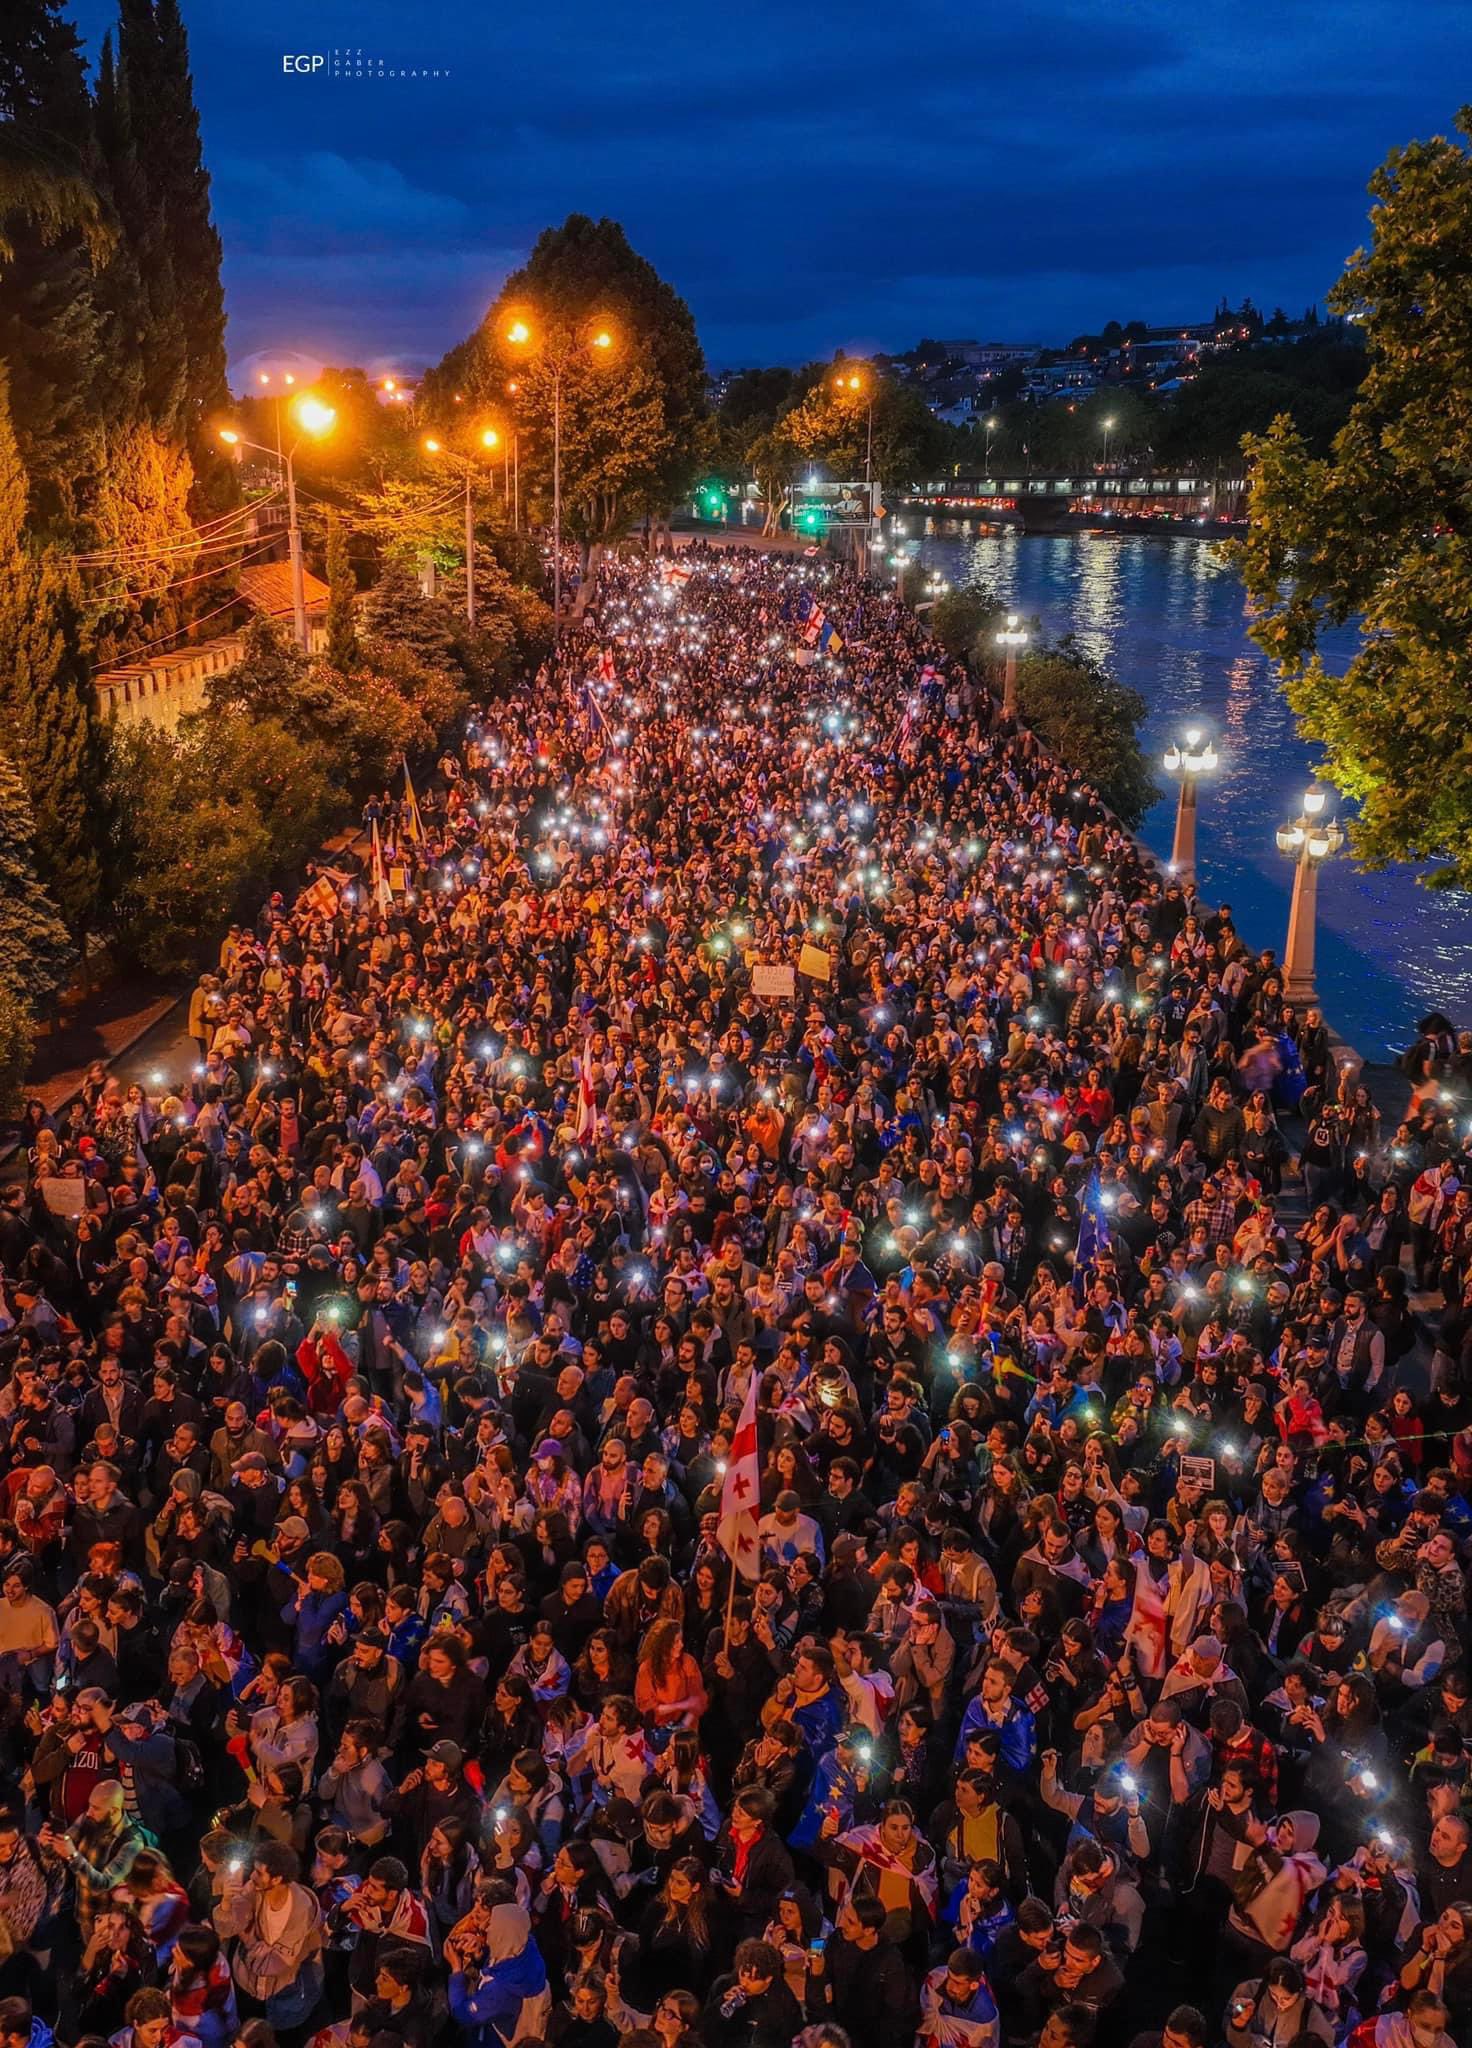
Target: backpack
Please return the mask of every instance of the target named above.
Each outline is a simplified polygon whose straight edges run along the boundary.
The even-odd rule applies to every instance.
[[[176,1734],[174,1743],[176,1759],[176,1781],[179,1788],[185,1795],[203,1790],[205,1783],[205,1770],[200,1749],[192,1738]]]

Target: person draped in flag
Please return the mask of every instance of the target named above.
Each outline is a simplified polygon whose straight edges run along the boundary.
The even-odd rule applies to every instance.
[[[757,1378],[754,1374],[748,1385],[745,1400],[732,1442],[722,1486],[717,1539],[739,1576],[753,1582],[761,1576],[761,1552],[758,1533],[760,1509],[760,1470],[757,1433]]]
[[[1099,1173],[1096,1168],[1091,1174],[1083,1196],[1072,1274],[1072,1291],[1076,1304],[1083,1304],[1099,1256],[1110,1249],[1111,1240],[1104,1193]]]
[[[591,1034],[585,1034],[577,1058],[577,1089],[574,1134],[579,1145],[587,1145],[596,1136],[598,1117],[591,1051]]]

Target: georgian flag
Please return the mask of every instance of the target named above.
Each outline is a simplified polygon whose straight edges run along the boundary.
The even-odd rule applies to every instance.
[[[755,1582],[760,1576],[760,1549],[757,1532],[760,1486],[756,1416],[758,1375],[752,1374],[731,1449],[723,1484],[717,1539],[740,1575]]]
[[[587,1040],[577,1062],[577,1104],[574,1135],[580,1144],[595,1136],[597,1125],[597,1112],[591,1065],[587,1052]]]

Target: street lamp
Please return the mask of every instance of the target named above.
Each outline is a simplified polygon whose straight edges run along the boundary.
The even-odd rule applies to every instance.
[[[1116,423],[1115,419],[1111,416],[1104,419],[1102,423],[1103,433],[1103,445],[1102,466],[1107,468],[1108,462],[1109,436]]]
[[[540,352],[551,374],[553,390],[553,522],[554,625],[554,641],[561,633],[561,437],[563,372],[573,357],[576,344],[570,333],[554,338],[544,335]],[[607,324],[598,321],[586,338],[588,348],[596,359],[610,360],[615,346],[613,333]],[[537,338],[526,318],[516,317],[505,330],[505,339],[512,347],[529,349],[536,346]]]
[[[288,500],[288,537],[295,639],[300,649],[309,653],[301,537],[298,517],[294,470],[294,460],[303,436],[318,440],[331,431],[337,417],[335,409],[310,394],[302,394],[292,404],[290,412],[300,431],[298,439],[284,456],[279,446],[275,451],[247,439],[234,429],[220,429],[219,437],[226,445],[251,449],[269,456],[274,452],[284,471]]]
[[[866,370],[851,370],[841,373],[835,380],[835,389],[841,397],[854,398],[867,397],[866,415],[865,481],[866,513],[864,541],[864,567],[867,571],[869,554],[873,543],[874,514],[873,455],[874,386],[872,378]]]
[[[1197,785],[1200,776],[1213,772],[1218,764],[1218,756],[1209,738],[1204,738],[1199,729],[1191,728],[1184,733],[1182,746],[1171,741],[1162,756],[1162,765],[1169,774],[1179,777],[1179,791],[1170,870],[1189,879],[1194,878],[1196,854]]]
[[[986,433],[984,463],[986,474],[989,480],[991,475],[991,457],[993,436],[1000,423],[996,416],[990,416],[985,422]]]
[[[468,628],[473,632],[476,626],[475,565],[475,538],[471,464],[467,461],[464,466],[464,521],[466,576],[466,612]],[[485,427],[478,435],[478,445],[490,452],[500,445],[501,435],[493,428]],[[426,437],[423,444],[427,454],[438,455],[444,452],[442,443],[434,437]]]
[[[1018,651],[1028,644],[1029,636],[1016,613],[1008,613],[1005,627],[995,635],[996,644],[1004,650],[1005,658],[1003,705],[1003,716],[1010,720],[1016,718],[1016,680]]]
[[[1344,835],[1337,823],[1323,817],[1329,793],[1315,784],[1304,794],[1300,817],[1277,829],[1276,840],[1279,851],[1296,859],[1296,866],[1283,970],[1284,996],[1293,1003],[1315,1002],[1314,967],[1317,881],[1319,865],[1343,845]]]
[[[281,457],[282,443],[281,423],[282,398],[280,393],[271,393],[274,400],[274,412],[276,435],[276,450],[278,461]],[[260,371],[256,379],[263,388],[268,390],[271,383],[271,373],[267,371]],[[282,384],[289,389],[295,384],[295,376],[289,372],[283,372],[282,377]]]

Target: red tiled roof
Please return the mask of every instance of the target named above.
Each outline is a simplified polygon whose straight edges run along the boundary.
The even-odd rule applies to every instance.
[[[287,618],[293,614],[292,578],[290,563],[268,563],[244,566],[237,573],[236,582],[239,593],[254,608],[271,618]],[[330,595],[328,586],[309,572],[303,571],[306,610],[310,613],[326,610]]]

